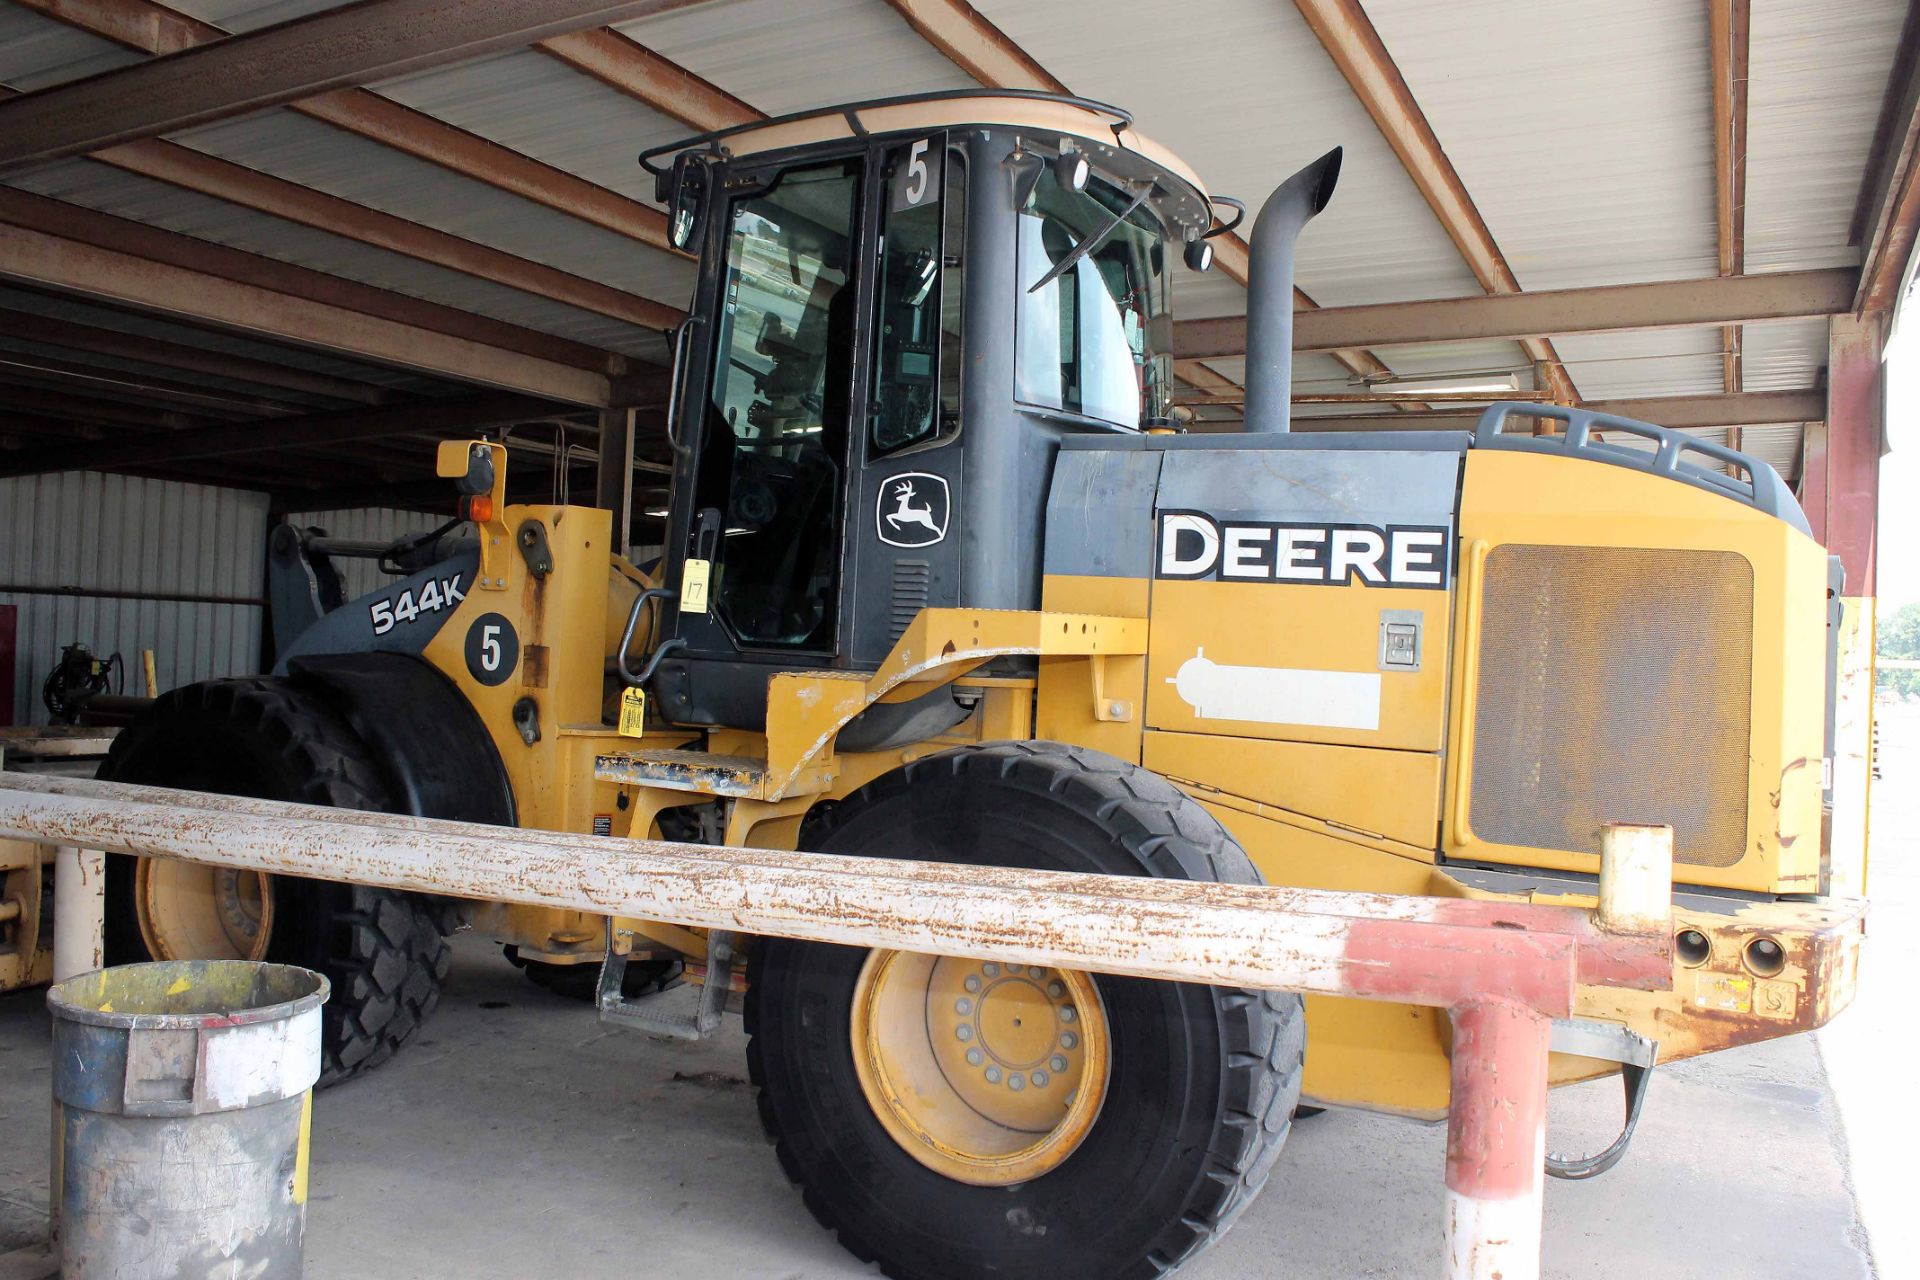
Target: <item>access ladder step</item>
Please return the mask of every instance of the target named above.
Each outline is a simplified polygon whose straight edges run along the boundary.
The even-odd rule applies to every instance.
[[[595,764],[595,780],[736,798],[760,798],[766,781],[767,767],[764,759],[679,749],[643,749],[598,755]]]

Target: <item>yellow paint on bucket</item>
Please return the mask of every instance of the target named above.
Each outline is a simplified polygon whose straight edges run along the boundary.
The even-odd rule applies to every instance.
[[[309,1179],[313,1093],[310,1088],[303,1096],[299,1135],[292,1189],[293,1202],[302,1206],[307,1202]]]

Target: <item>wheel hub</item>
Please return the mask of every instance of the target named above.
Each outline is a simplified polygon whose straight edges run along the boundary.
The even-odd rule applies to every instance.
[[[136,873],[135,898],[140,929],[149,954],[158,959],[264,959],[270,940],[272,920],[272,891],[265,872],[215,867],[174,860],[140,859]]]
[[[857,982],[853,1027],[854,1055],[863,1090],[885,1128],[916,1160],[954,1179],[979,1185],[1005,1185],[1035,1178],[1058,1166],[1081,1144],[1097,1115],[1107,1085],[1108,1041],[1104,1009],[1091,979],[1082,973],[1031,966],[875,951]]]
[[[1063,978],[1041,967],[943,959],[935,961],[928,990],[928,1019],[936,1060],[946,1080],[970,1107],[999,1124],[1026,1133],[1045,1134],[1063,1120],[1084,1069],[1085,1055],[1078,1010]]]

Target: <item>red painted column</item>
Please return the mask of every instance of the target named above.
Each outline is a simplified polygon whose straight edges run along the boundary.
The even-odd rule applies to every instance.
[[[1824,541],[1830,551],[1841,556],[1846,570],[1845,597],[1873,597],[1877,527],[1879,462],[1883,451],[1884,365],[1885,317],[1877,315],[1863,318],[1842,315],[1830,321],[1826,455],[1821,469],[1825,492]]]
[[[1496,998],[1478,998],[1453,1008],[1452,1078],[1446,1163],[1447,1280],[1534,1280],[1540,1273],[1550,1019],[1524,1006]]]

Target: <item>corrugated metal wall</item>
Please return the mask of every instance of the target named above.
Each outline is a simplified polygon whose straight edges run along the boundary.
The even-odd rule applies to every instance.
[[[39,686],[67,643],[82,642],[102,659],[116,651],[124,657],[127,693],[141,693],[141,649],[153,648],[160,690],[204,679],[255,672],[259,663],[268,501],[261,493],[86,472],[0,480],[0,588],[0,602],[19,607],[18,655],[13,676],[15,720],[26,724],[47,721]],[[16,590],[25,587],[216,597],[235,603],[39,594]]]
[[[323,528],[330,536],[347,539],[390,542],[404,535],[428,532],[444,522],[445,517],[407,510],[382,508],[355,509],[296,513],[286,517],[289,524]],[[334,565],[341,577],[346,599],[350,600],[373,591],[395,579],[381,572],[374,560],[339,557],[334,559]]]

